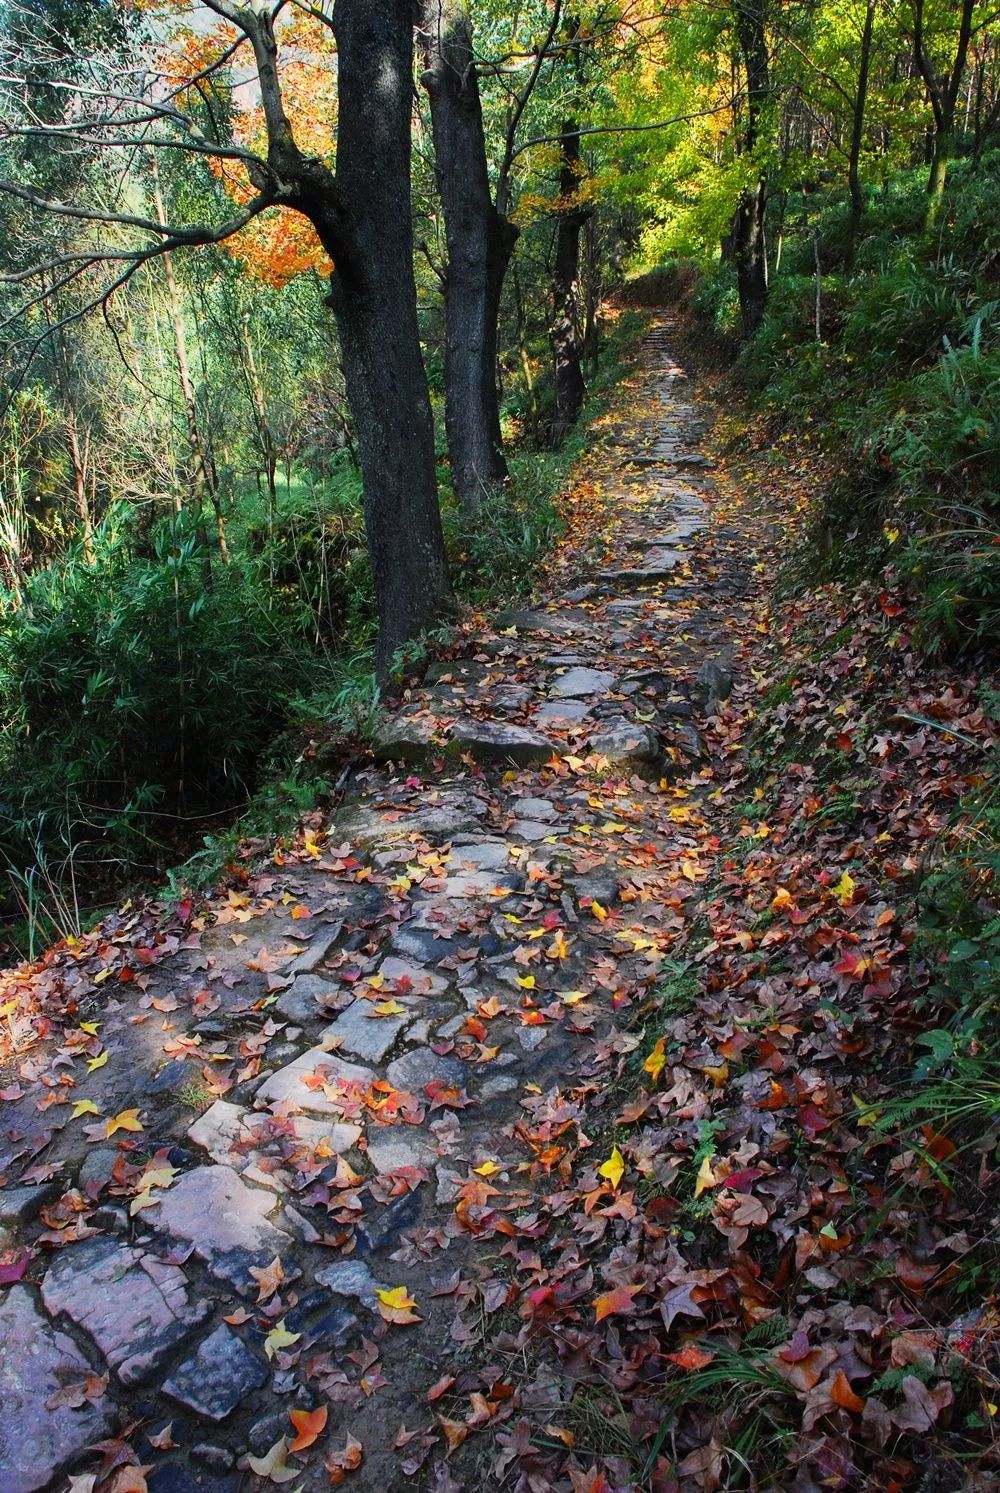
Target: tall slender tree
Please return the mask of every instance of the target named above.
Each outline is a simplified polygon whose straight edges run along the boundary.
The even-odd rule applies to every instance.
[[[762,321],[767,300],[768,280],[765,229],[768,189],[767,175],[755,158],[762,131],[762,117],[770,92],[768,44],[766,26],[768,0],[732,0],[736,32],[747,86],[742,137],[739,143],[740,152],[749,162],[753,181],[744,188],[737,207],[732,230],[732,256],[735,267],[744,335],[751,336]]]
[[[425,0],[421,29],[425,63],[422,81],[429,95],[435,156],[435,172],[443,211],[448,259],[444,277],[446,320],[445,349],[445,413],[454,489],[467,518],[474,519],[483,498],[507,480],[500,425],[497,374],[498,322],[501,290],[519,230],[493,203],[471,18],[466,0]]]

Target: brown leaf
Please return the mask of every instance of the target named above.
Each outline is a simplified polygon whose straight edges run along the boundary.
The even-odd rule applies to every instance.
[[[324,1460],[324,1466],[329,1475],[331,1486],[336,1486],[343,1481],[347,1473],[357,1469],[361,1464],[363,1457],[363,1444],[349,1433],[345,1447],[341,1450],[329,1454]],[[396,1446],[400,1444],[397,1437]]]
[[[261,1268],[251,1266],[249,1272],[258,1283],[259,1291],[257,1300],[259,1304],[266,1301],[276,1293],[284,1281],[285,1277],[280,1258],[276,1256],[270,1264]]]

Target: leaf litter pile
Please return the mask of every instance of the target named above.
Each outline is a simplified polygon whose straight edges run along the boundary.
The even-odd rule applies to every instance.
[[[771,468],[717,469],[711,522],[689,550],[673,635],[637,634],[633,669],[675,652],[735,555],[751,582],[712,593],[714,640],[735,651],[734,690],[668,751],[663,776],[634,775],[570,734],[546,760],[516,770],[440,756],[440,704],[410,702],[435,723],[419,765],[360,774],[361,818],[304,824],[298,838],[208,902],[129,908],[5,978],[0,1293],[33,1290],[92,1334],[121,1383],[145,1382],[145,1398],[130,1399],[91,1356],[59,1376],[39,1415],[87,1417],[88,1434],[51,1452],[74,1493],[153,1493],[207,1419],[234,1428],[195,1448],[219,1489],[239,1486],[486,1488],[587,1493],[755,1488],[902,1490],[995,1487],[1000,1320],[995,1311],[995,1095],[924,1102],[926,1074],[949,1069],[938,946],[926,936],[923,897],[937,865],[966,855],[969,815],[998,735],[975,672],[928,664],[913,642],[905,599],[891,587],[827,585],[781,597],[774,584],[802,525],[804,468],[789,460],[779,481]],[[200,1401],[169,1333],[151,1380],[110,1326],[75,1317],[52,1282],[59,1258],[108,1237],[129,1241],[126,1268],[187,1272],[189,1329],[220,1311],[227,1372],[244,1375],[243,1392],[219,1415]],[[570,535],[550,572],[562,584],[586,554],[613,550],[620,507],[590,471],[569,498]],[[482,648],[487,694],[537,668],[512,628],[478,624],[453,649]],[[362,1026],[293,1058],[295,1035],[310,1020],[281,1003],[318,969],[324,1022],[365,1005]],[[257,1209],[247,1262],[189,1218],[224,1170],[227,1207]],[[477,834],[448,838],[447,795],[458,781],[484,814]],[[624,663],[598,603],[587,662],[620,674]],[[461,917],[445,902],[422,923],[413,913],[454,879],[479,888]],[[402,827],[395,850],[368,850],[356,830],[367,812]],[[329,1264],[328,1287],[357,1310],[334,1321],[310,1290]],[[431,1033],[428,1020],[447,981],[464,993],[455,1016]],[[516,887],[475,853],[503,832]],[[418,1012],[427,1044],[379,1067]],[[98,1146],[109,1162],[84,1177],[79,1160]],[[640,688],[634,721],[652,719],[654,699]],[[154,1084],[138,1090],[132,1072],[145,1062]],[[25,1188],[45,1193],[37,1211],[23,1206]],[[183,1186],[196,1206],[167,1212]]]

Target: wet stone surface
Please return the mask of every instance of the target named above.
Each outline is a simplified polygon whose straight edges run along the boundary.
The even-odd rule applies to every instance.
[[[220,1324],[198,1347],[194,1354],[180,1363],[163,1385],[163,1394],[200,1417],[215,1422],[223,1421],[247,1396],[267,1382],[269,1375],[265,1365],[226,1324]]]
[[[65,1385],[82,1379],[93,1369],[66,1333],[60,1331],[45,1317],[36,1291],[29,1286],[13,1285],[0,1300],[0,1493],[30,1493],[47,1486],[52,1478],[109,1428],[111,1406],[88,1402],[78,1408],[46,1408],[46,1402]]]
[[[63,1313],[92,1339],[124,1384],[136,1384],[149,1377],[193,1327],[204,1321],[212,1310],[206,1301],[191,1301],[186,1277],[180,1269],[128,1245],[100,1237],[66,1249],[51,1266],[42,1284],[42,1299],[52,1317]]]

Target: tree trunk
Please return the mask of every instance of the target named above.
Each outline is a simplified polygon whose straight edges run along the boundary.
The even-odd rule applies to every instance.
[[[935,134],[928,181],[925,226],[928,230],[933,228],[938,218],[945,191],[948,167],[952,154],[953,144],[951,131],[938,129]]]
[[[65,422],[70,459],[74,481],[74,489],[83,551],[86,562],[93,565],[95,557],[91,508],[88,496],[88,471],[90,451],[90,441],[89,432],[81,446],[78,418],[75,411],[70,405],[66,410]]]
[[[761,323],[766,307],[768,288],[765,227],[767,196],[767,182],[762,177],[755,187],[744,192],[735,216],[733,232],[733,257],[736,269],[738,294],[745,337],[751,337]]]
[[[560,134],[561,163],[559,204],[557,211],[556,246],[552,288],[552,318],[550,334],[554,365],[555,405],[550,437],[553,447],[564,439],[580,411],[586,392],[582,368],[582,346],[579,328],[578,290],[581,230],[589,211],[576,203],[580,173],[580,138],[575,120],[568,119],[563,122]]]
[[[312,183],[325,184],[326,171],[315,162],[301,157],[300,175],[312,202],[311,218],[336,264],[329,297],[337,319],[347,393],[357,434],[364,487],[365,520],[380,623],[375,665],[381,679],[387,678],[396,651],[439,619],[450,592],[437,494],[433,424],[418,331],[410,206],[410,152],[413,45],[413,0],[336,0],[333,23],[337,42],[339,117],[334,201],[312,196]]]
[[[864,135],[864,123],[868,89],[873,29],[876,0],[867,0],[860,50],[858,79],[853,113],[848,172],[851,205],[847,257],[847,267],[852,269],[856,245],[864,210],[864,200],[860,176],[860,161]]]
[[[768,189],[766,177],[762,173],[754,186],[744,190],[734,217],[732,247],[744,333],[748,338],[756,331],[763,317],[768,291],[765,226]],[[746,125],[740,147],[740,154],[752,156],[758,142],[761,114],[769,94],[769,64],[766,31],[767,0],[734,0],[736,28],[747,77],[747,100]]]
[[[445,284],[446,339],[445,352],[446,424],[454,488],[466,518],[474,520],[482,498],[506,482],[507,467],[502,448],[497,381],[497,330],[502,286],[519,231],[494,205],[490,188],[480,94],[474,56],[471,24],[464,0],[427,0],[424,14],[426,67],[422,77],[430,99],[436,177],[444,215],[448,262]]]
[[[962,0],[956,49],[949,72],[943,77],[926,51],[924,37],[924,0],[913,0],[914,35],[914,60],[925,85],[933,112],[935,128],[928,180],[925,229],[929,231],[934,227],[943,199],[948,166],[955,144],[955,124],[957,107],[973,32],[973,14],[976,0]]]

